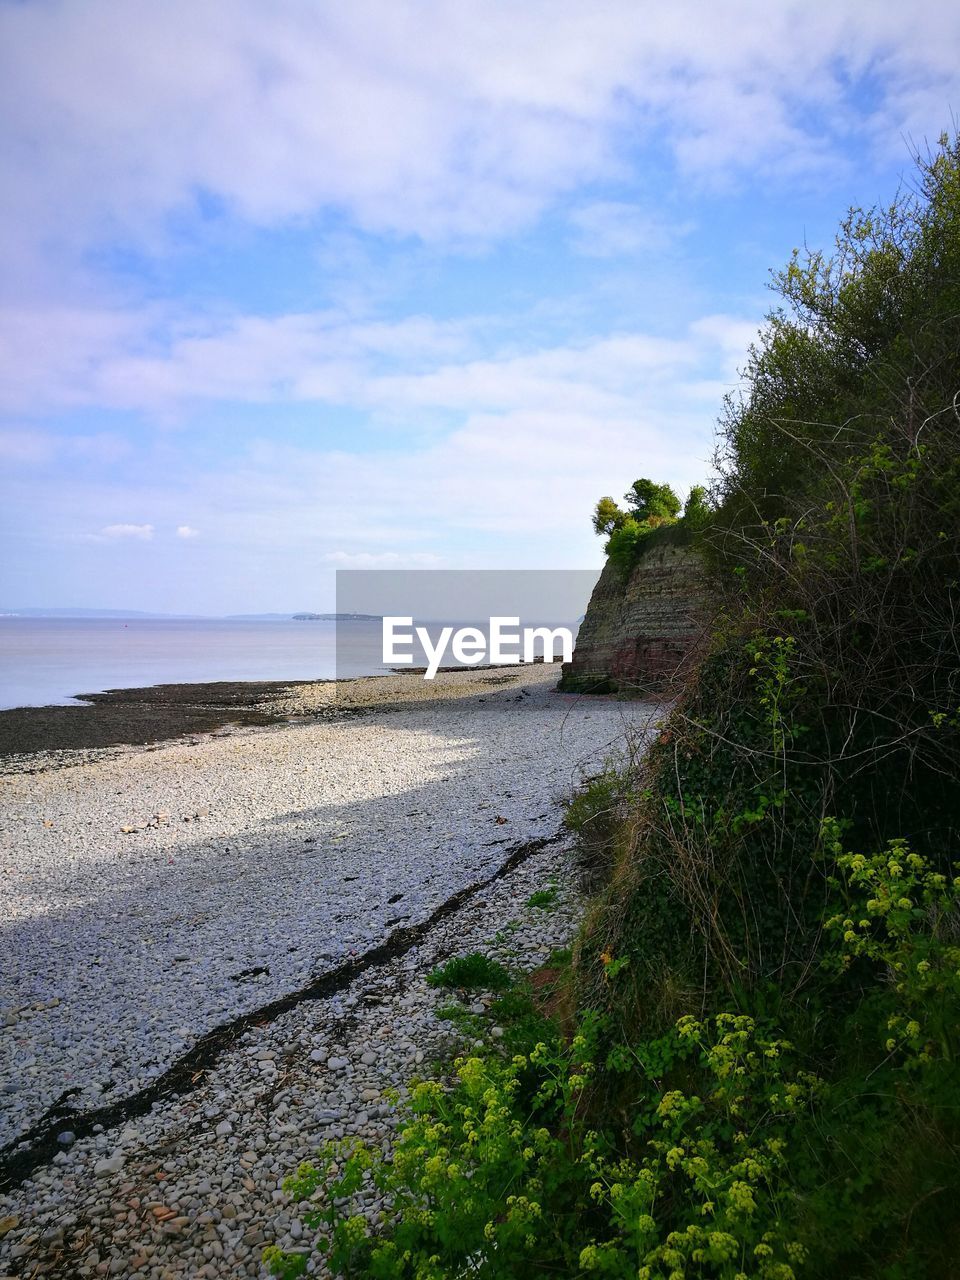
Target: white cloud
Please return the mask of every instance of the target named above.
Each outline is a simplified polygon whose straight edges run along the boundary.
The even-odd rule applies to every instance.
[[[67,528],[62,534],[70,541],[81,543],[101,544],[131,541],[150,541],[153,537],[155,527],[151,524],[139,524],[117,523],[106,526],[96,533],[83,532],[77,533]],[[69,495],[60,494],[59,505],[62,512],[69,504]],[[110,500],[115,500],[117,495],[106,485],[105,490],[110,493]],[[81,500],[83,506],[88,505]]]
[[[102,536],[108,539],[128,539],[149,540],[153,539],[154,529],[153,524],[133,524],[122,523],[105,526],[101,531]]]
[[[20,363],[10,360],[6,408],[84,406],[142,411],[162,421],[175,420],[193,405],[223,400],[259,404],[314,402],[376,411],[388,416],[429,409],[448,411],[518,405],[613,412],[654,380],[695,366],[709,345],[728,342],[728,321],[703,320],[678,339],[625,331],[578,342],[480,357],[483,336],[461,320],[446,323],[415,317],[364,325],[321,311],[272,317],[242,316],[194,324],[189,332],[177,318],[118,340],[94,322],[81,326],[66,357],[56,343],[37,349]],[[97,441],[106,462],[114,436],[85,437],[89,453]],[[0,332],[17,329],[16,313],[0,314]]]
[[[182,403],[227,399],[261,403],[312,399],[340,403],[362,396],[369,366],[394,363],[415,370],[469,351],[473,340],[470,323],[411,316],[389,321],[356,321],[338,313],[323,311],[262,317],[255,314],[209,317],[151,308],[135,311],[54,307],[49,309],[12,307],[0,308],[0,409],[18,412],[87,405],[142,410],[163,417],[177,413]],[[103,433],[95,438],[105,447],[108,436]]]
[[[189,540],[199,536],[199,530],[188,525],[184,524],[176,526],[176,536],[181,539]]]
[[[530,223],[557,198],[594,179],[617,176],[638,146],[653,140],[697,178],[792,174],[832,163],[839,139],[861,146],[902,147],[901,136],[936,135],[960,90],[960,8],[943,0],[808,3],[741,0],[717,7],[690,0],[654,9],[625,0],[584,7],[580,0],[492,0],[482,7],[400,0],[361,0],[346,6],[279,0],[266,9],[256,0],[171,0],[160,6],[149,0],[65,0],[57,5],[5,5],[0,13],[0,103],[8,139],[0,182],[5,195],[3,239],[13,251],[39,260],[57,243],[76,255],[93,241],[119,236],[162,249],[165,217],[194,209],[200,195],[247,221],[268,226],[333,208],[367,231],[432,238],[492,237]],[[862,76],[871,75],[869,106],[855,103],[853,94]]]

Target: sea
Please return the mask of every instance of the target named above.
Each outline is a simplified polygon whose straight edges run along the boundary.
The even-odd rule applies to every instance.
[[[66,705],[79,701],[82,694],[155,685],[223,681],[303,681],[383,674],[381,625],[378,621],[334,621],[104,618],[40,618],[0,616],[0,709],[25,706]]]

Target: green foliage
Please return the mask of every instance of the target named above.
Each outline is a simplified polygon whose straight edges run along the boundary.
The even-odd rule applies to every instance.
[[[792,1158],[800,1215],[810,1226],[809,1274],[886,1277],[945,1275],[960,1232],[954,1204],[960,1185],[956,1067],[960,917],[950,878],[960,839],[960,653],[956,641],[960,583],[960,143],[946,140],[919,167],[916,186],[887,211],[853,212],[841,226],[835,255],[797,255],[773,281],[782,298],[749,357],[744,398],[730,401],[721,424],[720,474],[701,544],[709,550],[720,617],[710,650],[642,767],[619,838],[616,873],[588,918],[577,971],[580,1006],[601,1008],[626,1035],[651,1036],[685,1010],[725,1006],[778,1019],[829,1080],[832,1111],[824,1140]],[[831,813],[843,813],[844,841],[884,852],[861,860],[839,851],[837,829],[827,826],[827,858],[820,830]],[[627,1086],[607,1081],[603,1107],[626,1106]],[[840,944],[824,952],[825,908],[839,889],[844,903],[827,912],[826,937]],[[629,964],[611,981],[611,959]],[[822,1179],[804,1181],[807,1160]]]
[[[656,992],[718,991],[753,999],[764,984],[775,983],[788,998],[809,984],[827,886],[821,865],[809,856],[827,814],[844,813],[853,840],[878,844],[906,830],[918,854],[941,864],[960,839],[960,657],[955,622],[960,613],[960,297],[960,148],[946,141],[920,167],[916,195],[904,195],[891,210],[851,214],[841,226],[835,255],[796,255],[774,281],[785,306],[772,314],[745,369],[746,395],[728,407],[722,426],[720,505],[703,540],[713,554],[715,595],[722,608],[711,651],[644,767],[633,815],[632,851],[597,918],[600,935],[591,954],[631,955],[634,997],[617,996],[623,1015],[649,1026],[675,1001]],[[602,974],[595,963],[584,975],[584,999],[593,987],[603,996]]]
[[[672,488],[667,484],[658,484],[646,478],[635,480],[625,496],[625,500],[633,517],[639,522],[652,520],[667,521],[675,520],[680,511],[681,502]]]
[[[510,983],[510,975],[502,965],[479,952],[475,952],[452,958],[429,974],[427,978],[428,984],[433,987],[476,989],[493,991],[505,989]]]
[[[589,882],[596,884],[609,876],[622,843],[624,821],[632,800],[635,783],[630,771],[608,762],[601,773],[589,780],[567,800],[563,823],[577,838],[577,849],[581,867]]]
[[[608,538],[604,548],[608,558],[622,572],[628,572],[646,551],[661,539],[672,541],[686,541],[699,536],[713,523],[713,510],[703,485],[693,485],[680,516],[681,501],[668,484],[655,484],[653,480],[636,479],[625,495],[626,509],[618,507],[612,498],[601,498],[594,509],[593,524],[595,532]]]
[[[593,528],[598,535],[609,536],[621,525],[626,517],[624,513],[612,497],[606,496],[598,500],[593,517]]]
[[[435,1012],[437,1019],[451,1024],[464,1034],[474,1036],[480,1034],[483,1026],[482,1015],[471,1013],[463,1004],[455,1003],[437,1008]]]
[[[654,526],[643,524],[631,517],[625,517],[621,524],[616,528],[609,538],[605,548],[609,561],[624,573],[637,561],[646,538]]]
[[[552,886],[546,889],[535,891],[527,900],[526,906],[544,909],[548,909],[556,905],[558,898],[558,890],[556,886]]]
[[[828,823],[824,834],[835,856],[845,892],[845,910],[828,917],[825,927],[840,939],[839,967],[846,971],[851,965],[868,966],[875,974],[890,979],[883,996],[887,1053],[902,1055],[908,1065],[956,1064],[960,1045],[960,868],[952,880],[935,870],[902,839],[893,839],[881,853],[870,856],[844,853],[837,823]]]
[[[588,1018],[569,1046],[543,1041],[512,1057],[476,1056],[458,1058],[453,1082],[424,1082],[414,1087],[390,1161],[360,1144],[327,1144],[318,1163],[305,1163],[284,1187],[295,1200],[323,1199],[307,1219],[335,1274],[437,1280],[464,1273],[487,1277],[564,1276],[663,1277],[676,1274],[791,1280],[804,1248],[779,1221],[788,1197],[784,1176],[791,1137],[815,1101],[820,1082],[792,1065],[789,1045],[757,1028],[749,1017],[722,1015],[704,1022],[688,1017],[655,1042],[611,1049],[612,1070],[642,1078],[649,1091],[624,1141],[587,1123],[584,1102],[597,1069],[598,1025]],[[363,1217],[357,1197],[366,1186],[386,1197],[390,1211],[378,1230]],[[273,1251],[267,1261],[277,1275],[283,1265],[305,1266]]]
[[[698,532],[707,528],[711,521],[712,513],[707,497],[706,487],[698,485],[691,487],[684,506],[680,522],[689,532]]]
[[[489,1011],[490,1023],[501,1026],[503,1033],[497,1048],[508,1054],[529,1052],[530,1047],[540,1042],[553,1040],[558,1034],[554,1018],[544,1011],[544,998],[557,994],[565,986],[568,976],[570,955],[561,956],[555,953],[546,964],[561,971],[548,986],[541,986],[536,1000],[529,980],[517,979],[511,987],[496,998]]]
[[[593,518],[594,531],[608,537],[605,549],[610,562],[623,572],[628,572],[643,554],[660,540],[684,542],[702,533],[712,522],[712,511],[704,486],[694,486],[689,494],[681,517],[681,501],[670,486],[643,478],[636,480],[625,496],[626,510],[620,508],[612,498],[604,496],[597,504]]]
[[[613,1016],[586,1012],[569,1042],[535,1011],[520,986],[501,999],[496,1015],[522,1035],[505,1049],[457,1058],[451,1078],[419,1082],[401,1109],[399,1132],[390,1158],[357,1142],[331,1143],[284,1184],[293,1200],[311,1205],[304,1218],[334,1275],[426,1280],[469,1274],[506,1280],[534,1275],[787,1280],[833,1276],[936,1277],[947,1275],[957,1238],[941,1200],[958,1165],[960,1082],[953,1067],[958,1039],[958,952],[956,927],[960,879],[947,880],[899,840],[869,858],[844,852],[838,824],[828,822],[822,847],[830,887],[818,974],[840,1019],[810,1023],[789,1008],[799,1036],[776,1031],[766,1018],[730,1011],[699,1017],[684,1015],[657,1036],[624,1039]],[[274,1276],[302,1275],[308,1259],[272,1248],[264,1256]],[[381,1215],[369,1212],[374,1195],[385,1204]],[[814,1073],[805,1063],[812,1055],[824,1064]],[[857,970],[856,999],[850,999],[852,971]]]

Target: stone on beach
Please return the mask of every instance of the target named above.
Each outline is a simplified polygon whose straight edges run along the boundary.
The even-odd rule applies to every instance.
[[[557,672],[541,666],[492,680],[473,672],[427,692],[409,675],[392,682],[398,701],[357,718],[308,720],[139,752],[123,748],[76,754],[67,767],[7,775],[10,812],[50,814],[58,841],[34,823],[11,821],[3,835],[20,871],[11,888],[4,975],[20,992],[0,996],[18,1023],[4,1094],[5,1142],[24,1132],[55,1104],[60,1150],[16,1191],[0,1193],[0,1215],[19,1219],[0,1243],[0,1265],[51,1277],[65,1246],[77,1275],[256,1277],[263,1243],[307,1246],[298,1211],[281,1192],[282,1180],[327,1137],[362,1136],[379,1145],[390,1140],[395,1112],[384,1099],[443,1051],[453,1031],[434,1014],[451,995],[428,988],[425,974],[455,952],[483,947],[504,964],[534,966],[570,938],[576,901],[562,892],[556,910],[529,912],[522,929],[494,947],[490,940],[521,915],[528,895],[568,871],[563,844],[549,844],[438,923],[415,946],[366,969],[362,955],[392,934],[394,905],[403,898],[404,928],[424,920],[458,891],[495,875],[512,848],[558,833],[560,795],[604,759],[628,722],[643,726],[652,709],[641,704],[575,702],[552,692]],[[185,1082],[123,1127],[82,1126],[70,1116],[95,1106],[115,1108],[159,1078],[192,1043],[241,1016],[252,1020],[201,1057]],[[323,998],[303,1000],[261,1022],[255,1012],[352,959],[361,965],[353,981]],[[141,814],[154,816],[149,829],[104,838]],[[202,824],[166,822],[166,816],[204,812]],[[518,684],[532,695],[516,702]]]

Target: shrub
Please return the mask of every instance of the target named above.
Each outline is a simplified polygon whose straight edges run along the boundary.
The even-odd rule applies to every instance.
[[[789,1046],[759,1030],[750,1018],[724,1015],[704,1023],[688,1017],[656,1042],[620,1048],[610,1054],[613,1071],[634,1073],[650,1084],[645,1103],[633,1117],[628,1151],[618,1150],[617,1133],[591,1128],[584,1103],[595,1071],[596,1026],[589,1019],[569,1047],[540,1041],[526,1055],[461,1057],[450,1085],[430,1081],[414,1087],[390,1161],[360,1144],[327,1144],[318,1163],[305,1163],[284,1187],[296,1201],[322,1196],[322,1207],[307,1217],[334,1272],[345,1275],[440,1280],[467,1273],[481,1277],[572,1276],[650,1277],[682,1274],[790,1280],[804,1250],[779,1219],[787,1197],[784,1179],[792,1135],[815,1100],[820,1082],[790,1065]],[[385,1197],[388,1209],[384,1228],[374,1231],[361,1211],[364,1189]],[[270,1251],[266,1257],[274,1274],[299,1274],[307,1260]]]
[[[938,1277],[949,1273],[959,1234],[950,1196],[956,1193],[960,1126],[957,915],[960,908],[960,878],[946,879],[900,841],[866,858],[844,852],[837,824],[827,823],[823,848],[831,891],[818,973],[834,1019],[796,1020],[800,1038],[775,1030],[768,1019],[731,1010],[704,1017],[682,1016],[660,1036],[625,1040],[614,1017],[585,1013],[569,1042],[532,1010],[527,995],[505,996],[500,1016],[515,1017],[527,1040],[457,1059],[452,1077],[418,1083],[403,1108],[391,1157],[357,1143],[331,1143],[284,1184],[290,1196],[316,1205],[305,1217],[334,1274],[430,1280],[468,1274],[506,1280],[534,1275],[789,1280],[806,1276]],[[275,1275],[302,1275],[308,1259],[271,1248],[265,1257]],[[607,955],[605,965],[613,988],[624,980],[620,962]],[[811,1055],[825,1064],[814,1074],[804,1063]],[[375,1199],[385,1204],[379,1220],[369,1214]],[[852,970],[857,970],[856,999],[849,999]]]
[[[526,905],[531,908],[535,908],[548,909],[556,905],[558,898],[558,892],[557,887],[553,886],[543,890],[535,891],[528,899]]]
[[[481,953],[476,952],[452,958],[429,974],[427,978],[428,984],[433,987],[479,989],[492,991],[501,990],[510,985],[510,975],[502,965]]]

